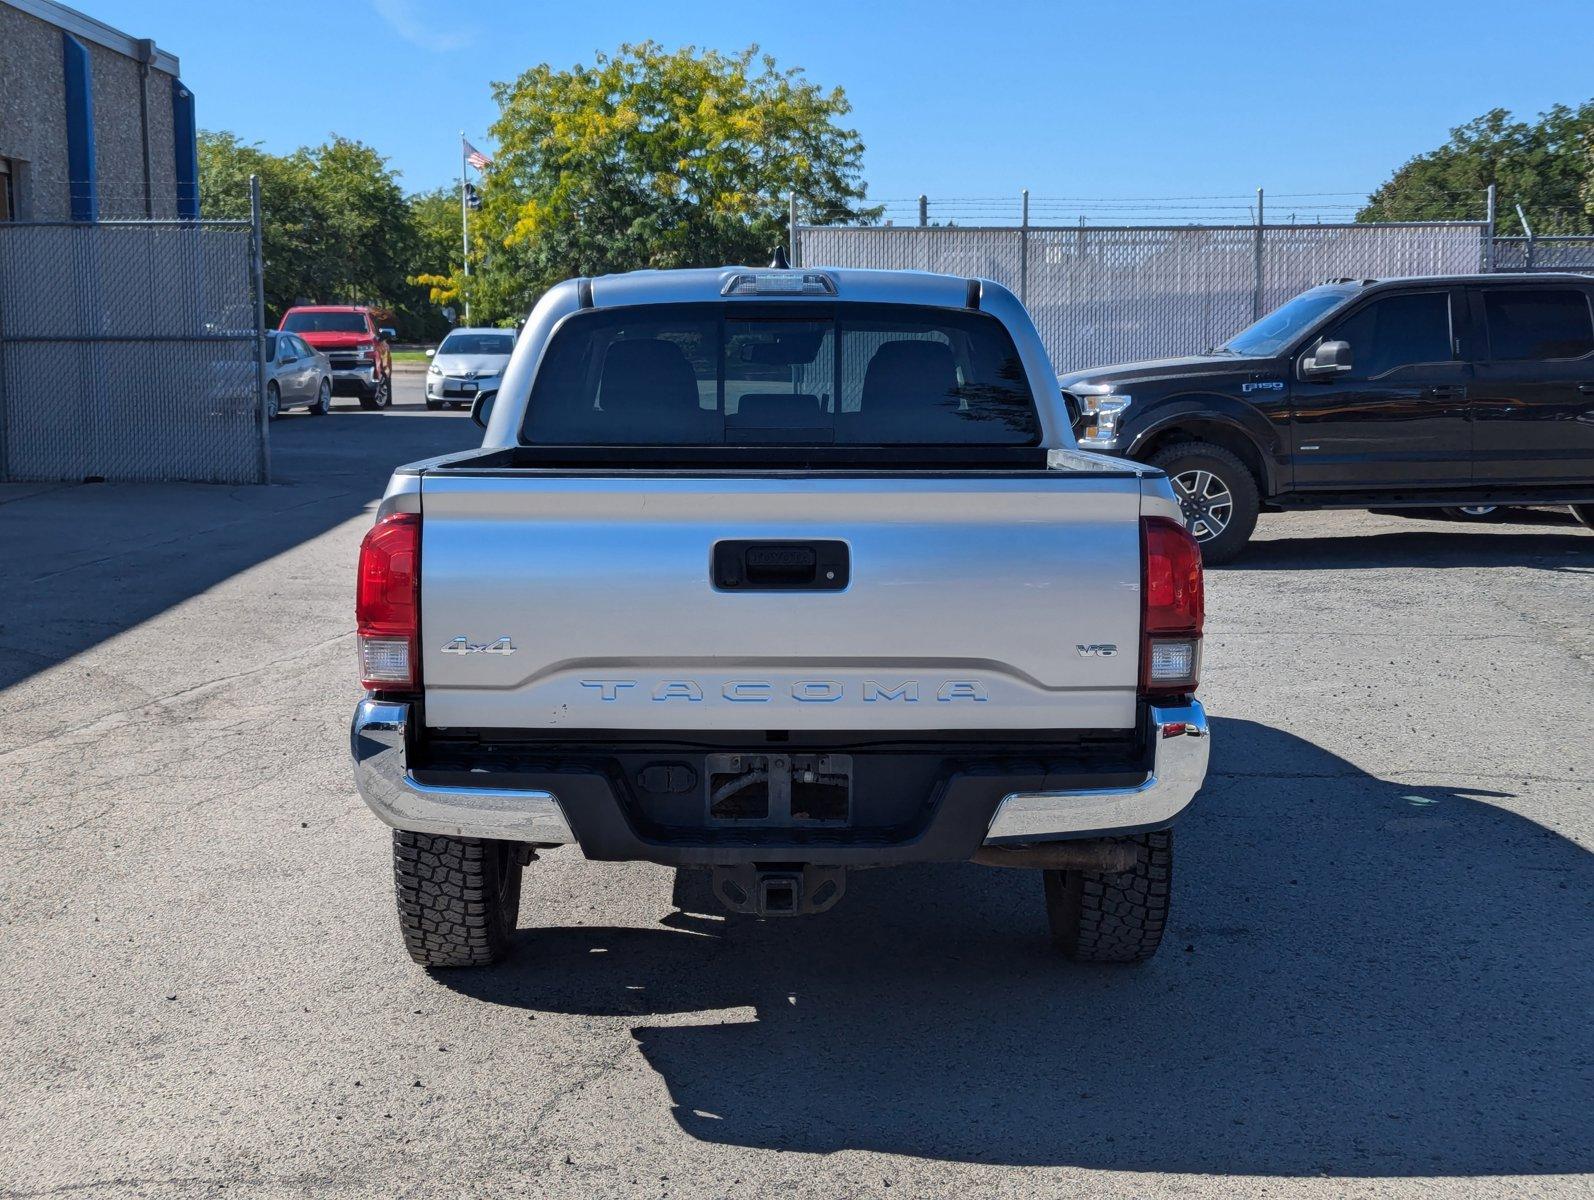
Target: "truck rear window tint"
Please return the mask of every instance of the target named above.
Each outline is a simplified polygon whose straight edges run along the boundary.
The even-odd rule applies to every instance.
[[[525,443],[607,445],[1038,444],[1040,431],[1031,392],[1012,340],[998,319],[976,312],[917,306],[735,303],[628,307],[574,314],[556,330],[539,365],[521,434]]]

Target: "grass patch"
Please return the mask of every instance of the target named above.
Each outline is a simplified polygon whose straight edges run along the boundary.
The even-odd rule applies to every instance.
[[[391,350],[391,356],[394,362],[408,362],[425,363],[427,359],[424,350]]]

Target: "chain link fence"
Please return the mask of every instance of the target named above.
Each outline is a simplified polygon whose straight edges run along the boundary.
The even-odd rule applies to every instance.
[[[1493,241],[1493,271],[1529,271],[1594,273],[1594,236],[1566,235],[1562,236],[1496,237]]]
[[[922,270],[992,279],[1009,287],[1025,302],[1059,373],[1098,365],[1197,353],[1224,340],[1293,295],[1328,278],[1430,275],[1477,272],[1484,262],[1486,222],[1436,223],[1099,227],[797,226],[798,261],[805,266]]]
[[[262,319],[257,301],[258,241],[252,222],[131,221],[125,222],[38,224],[0,222],[0,479],[54,481],[191,481],[235,484],[266,482],[270,472],[261,385]]]

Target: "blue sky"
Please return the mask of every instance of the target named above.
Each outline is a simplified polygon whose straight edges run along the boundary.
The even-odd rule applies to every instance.
[[[1497,105],[1525,114],[1594,97],[1594,8],[1589,0],[1531,0],[1509,7],[1473,0],[1341,0],[1322,6],[1285,0],[1125,0],[1085,4],[858,0],[794,4],[632,0],[538,3],[509,0],[280,0],[267,6],[180,0],[75,0],[87,12],[179,55],[203,125],[284,150],[338,133],[363,139],[390,156],[411,191],[446,183],[459,173],[458,129],[484,147],[495,112],[489,86],[537,63],[591,62],[593,51],[647,38],[730,50],[754,42],[823,85],[845,87],[866,147],[865,175],[876,198],[1014,197],[1026,186],[1038,197],[1228,197],[1266,187],[1271,215],[1355,199],[1299,193],[1366,193],[1408,156],[1443,141],[1449,128]],[[1224,200],[1180,199],[1170,208],[1217,216]]]

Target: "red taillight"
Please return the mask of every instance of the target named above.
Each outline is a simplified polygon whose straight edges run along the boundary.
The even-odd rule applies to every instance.
[[[369,689],[411,689],[419,685],[419,571],[421,516],[414,513],[395,513],[381,520],[366,533],[360,549],[357,584],[356,613],[362,684]]]
[[[1142,649],[1141,688],[1144,693],[1155,695],[1190,693],[1197,687],[1199,675],[1204,608],[1203,572],[1199,545],[1181,522],[1161,517],[1147,517],[1142,520]]]

